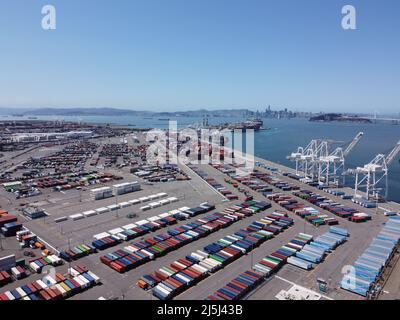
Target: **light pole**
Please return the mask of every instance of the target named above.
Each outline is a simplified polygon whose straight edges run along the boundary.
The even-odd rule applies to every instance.
[[[119,210],[118,203],[118,194],[116,194],[115,198],[116,212],[116,218],[119,218],[119,213],[118,215]]]

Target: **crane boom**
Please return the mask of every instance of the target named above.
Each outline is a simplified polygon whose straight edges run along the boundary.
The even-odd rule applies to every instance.
[[[360,141],[364,134],[363,132],[359,132],[353,140],[347,147],[344,152],[344,156],[347,156],[358,143]]]
[[[400,151],[400,140],[399,140],[394,148],[385,159],[387,165],[389,165],[394,159],[398,154]]]

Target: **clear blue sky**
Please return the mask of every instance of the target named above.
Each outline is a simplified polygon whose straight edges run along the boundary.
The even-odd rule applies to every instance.
[[[115,107],[145,110],[177,110],[201,108],[262,108],[268,105],[311,111],[341,111],[393,113],[400,113],[400,0],[273,0],[45,0],[0,0],[0,107]],[[57,10],[57,31],[45,31],[41,29],[41,7],[46,4],[54,4]],[[353,4],[357,10],[357,31],[344,31],[341,27],[341,7],[346,4]]]

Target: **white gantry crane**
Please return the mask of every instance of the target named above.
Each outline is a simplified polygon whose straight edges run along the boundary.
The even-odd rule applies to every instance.
[[[295,162],[296,170],[296,175],[303,175],[306,177],[311,177],[315,167],[315,161],[317,157],[319,145],[320,145],[320,140],[314,139],[304,148],[302,147],[298,147],[297,151],[286,157],[290,160]]]
[[[381,191],[384,191],[384,196],[387,200],[388,190],[388,176],[389,166],[392,161],[396,158],[400,151],[400,141],[398,141],[396,145],[388,155],[378,154],[371,162],[367,164],[362,167],[358,167],[355,169],[348,170],[346,173],[355,174],[355,197],[359,198],[363,196],[363,194],[359,194],[359,191],[364,192],[367,199],[379,199]],[[379,184],[384,181],[384,185],[380,188]]]
[[[351,152],[361,139],[365,133],[359,132],[344,150],[342,147],[336,148],[333,152],[329,153],[328,150],[328,146],[326,142],[323,143],[323,148],[318,160],[318,182],[328,184],[332,183],[338,186],[340,185],[340,178],[345,168],[345,159],[350,152]]]

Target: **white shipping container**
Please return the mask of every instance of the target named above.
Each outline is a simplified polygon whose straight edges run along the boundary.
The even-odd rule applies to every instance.
[[[22,298],[27,295],[27,293],[19,287],[18,286],[15,290],[19,293]]]
[[[11,293],[10,291],[6,291],[4,294],[6,295],[9,300],[15,300],[15,298]]]
[[[123,248],[125,249],[123,250],[125,250],[132,253],[138,251],[139,249],[135,247],[131,246],[127,246]]]
[[[89,287],[90,285],[90,284],[89,280],[84,277],[85,276],[79,275],[78,278],[84,283],[84,287]]]
[[[58,290],[58,292],[59,290],[64,298],[67,294],[67,292],[61,285],[57,284],[55,286]]]
[[[64,216],[54,219],[54,222],[58,223],[63,222],[68,220],[68,217],[67,216]]]
[[[204,274],[208,272],[208,270],[207,269],[203,267],[198,264],[194,264],[193,266],[192,264],[192,268],[201,273],[202,274]]]
[[[132,224],[134,223],[130,224],[129,224],[122,227],[122,228],[126,230],[130,230],[136,227],[136,224]]]
[[[31,261],[29,265],[30,267],[34,272],[38,272],[41,268],[40,266],[33,261],[32,263]]]
[[[90,276],[95,280],[95,283],[99,283],[100,281],[100,279],[97,275],[90,271],[87,271],[87,272],[89,275]]]
[[[132,205],[128,202],[123,202],[121,203],[120,204],[121,208],[125,208],[130,206]]]
[[[145,250],[146,249],[143,249],[139,251],[149,256],[152,261],[154,258],[154,254],[150,252]]]
[[[49,286],[41,280],[37,280],[36,283],[41,287],[43,288],[41,289],[45,289]]]
[[[101,214],[106,213],[110,211],[110,209],[106,207],[102,207],[94,210],[99,214]]]
[[[69,218],[70,218],[74,221],[76,221],[84,218],[85,217],[81,214],[73,214],[75,215],[70,215]]]
[[[11,268],[11,273],[18,279],[20,278],[22,274],[21,273],[16,267],[12,267],[14,268]]]
[[[148,223],[150,221],[144,220],[139,220],[141,221],[137,221],[136,224],[139,226],[143,225]]]
[[[80,274],[81,273],[72,267],[70,268],[68,268],[68,273],[74,277]]]
[[[158,202],[150,202],[148,206],[152,207],[150,208],[155,208],[160,207],[160,203]]]
[[[89,217],[97,215],[97,212],[93,210],[88,210],[90,211],[86,211],[82,213],[85,217]]]
[[[124,229],[120,228],[116,228],[111,230],[108,231],[108,233],[112,234],[110,235],[115,235],[124,231]]]
[[[168,196],[167,195],[167,193],[161,192],[163,193],[159,193],[156,195],[160,198]]]
[[[112,211],[116,210],[120,208],[120,205],[118,204],[114,204],[110,205],[106,208],[109,208],[110,211]]]
[[[93,236],[96,240],[102,239],[110,236],[110,234],[106,232],[102,232],[104,233],[97,234]]]

